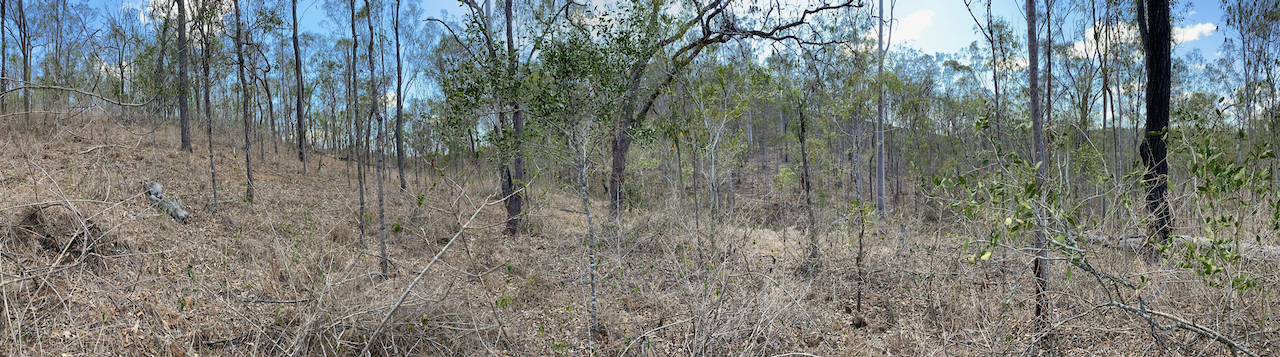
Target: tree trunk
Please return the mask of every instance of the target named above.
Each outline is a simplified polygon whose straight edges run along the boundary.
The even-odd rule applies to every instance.
[[[386,245],[387,235],[385,221],[384,184],[385,158],[384,152],[385,144],[385,125],[379,108],[383,105],[371,97],[370,123],[377,121],[378,125],[375,142],[377,159],[377,166],[375,170],[375,177],[377,185],[377,197],[378,201],[380,252],[381,256],[380,265],[383,277],[388,276],[390,266],[387,256]],[[376,77],[376,69],[374,61],[374,38],[376,38],[372,22],[372,10],[369,0],[365,0],[366,17],[370,38],[367,49],[370,80],[370,90],[371,96],[380,93]]]
[[[179,81],[178,86],[178,106],[181,136],[181,144],[180,149],[188,152],[192,152],[191,135],[189,115],[188,98],[189,78],[188,73],[187,50],[187,39],[186,8],[184,0],[176,0],[178,16],[178,54],[179,70],[178,77]]]
[[[877,102],[877,114],[876,141],[877,149],[876,153],[877,167],[876,187],[875,191],[877,212],[882,220],[885,216],[885,199],[884,195],[885,187],[885,164],[884,141],[884,105],[883,101],[884,93],[883,78],[880,78],[883,74],[885,50],[884,41],[884,11],[883,0],[880,0],[878,23],[879,30],[877,38],[879,51],[877,75],[877,88],[878,93]]]
[[[506,199],[505,204],[508,216],[505,230],[507,234],[514,235],[517,230],[522,209],[524,195],[521,190],[527,185],[524,181],[523,138],[523,113],[520,103],[513,98],[509,98],[509,106],[512,111],[511,122],[515,142],[514,153],[504,153],[511,158],[511,166],[503,168],[504,173],[503,194]],[[508,74],[514,82],[518,74],[517,69],[517,59],[515,55],[513,23],[513,6],[514,0],[507,0],[504,7],[508,64]]]
[[[1138,150],[1146,169],[1143,179],[1147,186],[1146,205],[1153,217],[1148,228],[1148,249],[1154,249],[1155,244],[1167,244],[1172,222],[1171,211],[1166,198],[1168,176],[1167,149],[1164,139],[1169,121],[1171,82],[1171,40],[1170,5],[1168,0],[1150,0],[1149,4],[1138,3],[1139,23],[1145,51],[1145,64],[1147,69],[1146,116],[1144,139]]]
[[[3,34],[7,34],[7,10],[8,4],[7,0],[0,0],[0,58],[7,59],[7,36]],[[8,93],[9,83],[7,68],[7,60],[0,60],[0,93]],[[0,94],[0,114],[8,114],[7,107],[7,95]],[[123,76],[120,81],[123,83]],[[120,94],[123,96],[123,89]]]
[[[25,6],[23,0],[17,0],[18,21],[17,22],[19,33],[20,50],[22,54],[23,77],[22,86],[29,86],[31,78],[31,40],[25,14]],[[22,91],[24,116],[24,120],[29,123],[30,121],[30,90],[25,87]]]
[[[295,64],[294,68],[296,91],[296,103],[295,107],[297,139],[298,143],[298,155],[302,168],[304,176],[307,172],[307,165],[305,148],[307,127],[304,121],[303,102],[304,89],[302,69],[303,65],[300,59],[300,49],[298,31],[297,0],[292,0],[292,15],[294,26],[293,25],[292,41]]]
[[[246,196],[246,200],[250,203],[254,203],[254,187],[251,158],[251,121],[249,113],[249,90],[245,72],[244,53],[244,46],[242,34],[242,23],[240,13],[239,0],[233,0],[236,28],[235,38],[239,84],[241,93],[242,115],[244,126],[244,136],[245,138],[244,149],[246,168],[245,170],[247,179]]]
[[[204,23],[201,27],[201,33],[204,39],[204,46],[202,50],[202,76],[203,88],[204,110],[207,122],[207,132],[209,156],[211,188],[213,198],[212,207],[212,212],[216,215],[218,211],[219,200],[215,164],[214,166],[213,135],[213,124],[210,94],[211,83],[210,78],[210,52],[209,46],[210,40],[209,31],[210,23]],[[209,9],[202,5],[202,14]]]
[[[807,121],[802,104],[798,111],[799,113],[799,128],[798,137],[801,149],[802,169],[801,184],[804,190],[806,207],[809,223],[809,234],[810,243],[808,255],[809,255],[811,269],[816,269],[818,262],[818,248],[816,220],[812,202],[812,197],[810,169],[807,154]],[[816,271],[810,270],[811,273]]]
[[[1045,146],[1043,130],[1043,123],[1039,83],[1039,51],[1037,31],[1037,12],[1035,0],[1026,0],[1027,18],[1028,53],[1029,107],[1032,122],[1033,140],[1033,158],[1036,170],[1036,191],[1030,199],[1035,200],[1042,196],[1047,169],[1045,158]],[[1047,262],[1045,249],[1045,219],[1042,211],[1037,203],[1036,208],[1033,248],[1036,254],[1033,264],[1033,272],[1035,279],[1035,292],[1036,300],[1035,315],[1037,331],[1048,333],[1048,299]],[[1052,351],[1051,338],[1047,337],[1040,340],[1038,348]]]
[[[403,192],[407,191],[404,169],[405,163],[405,152],[403,141],[403,78],[402,80],[403,72],[400,39],[400,0],[396,0],[394,24],[394,31],[396,55],[396,111],[395,134],[397,162],[397,166],[400,182],[400,191]]]
[[[366,234],[366,216],[364,159],[365,153],[364,147],[365,137],[359,114],[358,88],[356,62],[358,55],[358,36],[356,32],[356,15],[355,0],[350,0],[352,44],[350,63],[350,96],[353,102],[352,111],[352,120],[355,127],[355,135],[353,136],[354,154],[356,161],[360,208],[358,219],[360,231],[360,245],[364,247],[364,238]]]

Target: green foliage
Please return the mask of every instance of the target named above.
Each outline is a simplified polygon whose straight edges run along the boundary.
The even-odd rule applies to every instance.
[[[798,176],[795,171],[788,167],[782,167],[777,174],[773,175],[772,181],[774,186],[774,190],[786,196],[790,196],[797,186],[798,182]]]
[[[1258,278],[1250,278],[1243,271],[1234,268],[1241,260],[1240,251],[1245,240],[1252,240],[1251,244],[1261,244],[1263,229],[1268,228],[1273,232],[1280,227],[1280,201],[1273,193],[1274,172],[1262,164],[1277,157],[1268,146],[1255,146],[1244,153],[1240,143],[1231,149],[1223,149],[1221,139],[1211,130],[1198,126],[1178,131],[1172,135],[1181,145],[1174,153],[1190,158],[1188,168],[1193,178],[1195,210],[1200,218],[1198,224],[1206,235],[1204,239],[1188,238],[1184,243],[1178,267],[1195,271],[1210,286],[1231,288],[1243,291],[1257,286]],[[1272,208],[1269,216],[1263,208]],[[1167,253],[1171,247],[1166,246],[1161,249]],[[1269,226],[1262,223],[1269,219]]]

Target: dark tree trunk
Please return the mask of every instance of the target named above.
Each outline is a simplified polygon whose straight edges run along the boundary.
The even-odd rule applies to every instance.
[[[1033,160],[1036,166],[1035,197],[1042,195],[1047,169],[1045,159],[1045,146],[1043,130],[1043,119],[1039,83],[1039,51],[1037,31],[1037,12],[1035,0],[1026,0],[1027,18],[1028,53],[1029,107],[1032,122],[1033,140]],[[1048,298],[1047,263],[1045,248],[1045,228],[1041,216],[1040,208],[1037,206],[1033,248],[1036,255],[1033,264],[1033,272],[1035,279],[1035,294],[1036,300],[1035,315],[1037,330],[1047,333],[1049,304]],[[1050,338],[1040,339],[1039,346],[1048,350]]]
[[[403,81],[402,77],[403,73],[400,43],[400,0],[396,0],[394,24],[394,31],[396,55],[396,112],[395,133],[397,165],[400,182],[400,191],[404,193],[407,189],[404,170],[405,162],[405,151],[402,136],[403,138]]]
[[[4,36],[7,32],[7,10],[8,4],[7,0],[0,0],[0,58],[8,58],[7,53],[7,40],[8,36]],[[7,70],[7,60],[0,60],[0,93],[6,93],[9,87],[9,82]],[[0,94],[0,114],[7,114],[7,95]],[[120,81],[123,83],[123,76]],[[123,89],[120,94],[123,96]]]
[[[295,63],[294,70],[296,90],[295,115],[296,113],[296,127],[298,147],[298,155],[302,168],[303,175],[307,173],[307,167],[305,146],[307,126],[304,121],[303,102],[304,89],[302,73],[302,64],[300,58],[300,49],[298,33],[297,0],[292,0],[292,15],[294,26],[293,25],[292,41]]]
[[[810,241],[809,251],[810,267],[817,268],[819,249],[818,248],[816,220],[812,202],[811,178],[807,152],[807,120],[805,116],[803,105],[799,109],[799,127],[798,138],[801,149],[801,159],[802,169],[801,184],[804,190],[806,207],[809,223],[809,231],[808,233]]]
[[[201,26],[201,33],[204,39],[204,47],[202,50],[202,73],[204,108],[207,124],[207,132],[209,156],[211,188],[213,196],[212,209],[215,215],[218,211],[218,191],[216,175],[216,171],[214,163],[213,140],[213,124],[210,94],[211,83],[210,78],[210,53],[209,45],[210,41],[209,30],[210,24],[206,23]],[[206,7],[202,6],[202,13],[209,10]]]
[[[179,70],[178,77],[179,81],[178,86],[178,106],[181,136],[181,150],[189,152],[193,151],[191,140],[190,120],[189,115],[188,98],[189,78],[188,73],[187,50],[187,39],[186,8],[184,0],[176,0],[178,16],[178,54]]]
[[[25,13],[25,6],[23,0],[17,0],[17,22],[19,33],[20,51],[23,57],[22,61],[23,71],[22,87],[30,85],[31,75],[31,63],[30,59],[32,50],[29,30],[27,24]],[[24,116],[24,120],[30,122],[30,90],[25,88],[22,91]]]
[[[1147,169],[1142,180],[1147,185],[1146,206],[1153,216],[1148,229],[1148,247],[1153,249],[1155,244],[1167,244],[1172,222],[1171,211],[1166,198],[1168,179],[1167,149],[1164,137],[1168,125],[1170,112],[1171,72],[1171,36],[1170,5],[1168,0],[1151,0],[1144,6],[1143,2],[1138,2],[1139,23],[1145,51],[1145,63],[1147,71],[1146,116],[1144,139],[1139,149],[1139,154]]]
[[[249,113],[249,90],[245,72],[244,51],[244,46],[242,32],[243,25],[241,19],[240,13],[239,0],[233,0],[236,27],[235,34],[235,43],[237,48],[238,76],[241,94],[242,114],[244,125],[244,136],[245,138],[244,149],[246,168],[247,185],[245,199],[250,203],[254,203],[254,184],[252,170],[251,155],[251,121]]]
[[[506,223],[505,232],[512,235],[517,231],[522,211],[524,179],[523,141],[523,113],[519,101],[509,98],[508,107],[512,110],[511,119],[511,126],[515,143],[513,153],[503,153],[511,159],[509,166],[504,163],[502,170],[503,179],[502,186],[503,194],[506,198],[505,205],[508,216]],[[508,75],[514,81],[517,75],[517,59],[515,55],[513,21],[513,6],[514,0],[506,0],[504,8],[504,15],[507,47]],[[508,93],[514,97],[515,93]]]
[[[355,0],[350,0],[352,44],[350,63],[349,67],[351,70],[350,77],[351,91],[350,95],[353,101],[352,113],[352,119],[355,126],[355,134],[354,139],[356,164],[360,206],[358,219],[360,231],[360,245],[364,247],[364,238],[366,234],[366,215],[364,163],[365,149],[364,150],[365,136],[359,114],[360,110],[358,94],[357,70],[355,66],[358,55],[358,36],[356,32],[356,15]]]

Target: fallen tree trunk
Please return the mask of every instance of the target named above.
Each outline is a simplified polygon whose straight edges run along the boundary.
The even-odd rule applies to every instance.
[[[172,199],[167,197],[163,194],[162,187],[159,183],[144,180],[143,182],[145,191],[149,199],[159,207],[164,212],[169,215],[178,222],[184,224],[189,215],[189,213],[181,207],[179,203]]]
[[[1146,243],[1146,238],[1138,235],[1117,238],[1100,235],[1080,235],[1082,239],[1089,243],[1112,248],[1129,250],[1136,252],[1141,250]],[[1272,262],[1280,262],[1280,246],[1270,246],[1240,242],[1239,249],[1235,253],[1248,260]],[[1212,246],[1214,242],[1209,238],[1203,237],[1171,236],[1170,243],[1176,248],[1190,244],[1202,248]],[[1237,243],[1231,243],[1227,246],[1234,248]]]

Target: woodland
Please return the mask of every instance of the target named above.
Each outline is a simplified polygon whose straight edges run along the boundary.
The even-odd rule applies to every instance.
[[[150,1],[0,0],[0,356],[260,356],[622,356],[1113,355],[1264,356],[1280,354],[1280,175],[1280,99],[1272,69],[1280,69],[1280,0],[961,0],[968,12],[940,14],[965,20],[979,38],[957,52],[928,54],[893,39],[902,22],[895,0],[488,0]],[[1220,8],[1218,54],[1180,50],[1176,34],[1193,8]],[[428,13],[435,1],[460,11]]]

